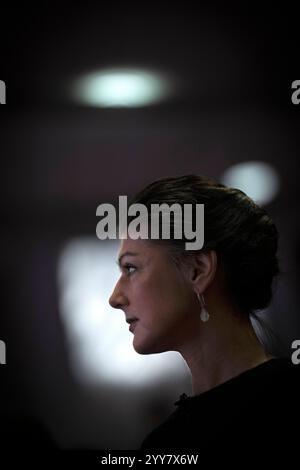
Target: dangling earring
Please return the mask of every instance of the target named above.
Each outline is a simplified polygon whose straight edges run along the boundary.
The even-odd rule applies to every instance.
[[[199,302],[201,306],[200,318],[202,322],[206,322],[208,321],[210,316],[206,308],[206,306],[203,295],[200,295],[198,292],[197,295]]]

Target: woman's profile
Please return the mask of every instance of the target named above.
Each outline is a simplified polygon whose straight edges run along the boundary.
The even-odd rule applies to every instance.
[[[254,331],[251,317],[271,303],[273,281],[280,272],[277,258],[278,234],[275,224],[267,213],[240,190],[227,187],[205,176],[189,175],[183,177],[165,178],[154,182],[141,191],[131,202],[144,204],[148,209],[153,204],[204,204],[204,247],[200,250],[185,250],[185,238],[133,239],[129,238],[121,240],[119,256],[121,275],[110,298],[110,305],[123,310],[133,336],[133,347],[138,354],[150,354],[168,351],[179,351],[189,368],[192,381],[192,396],[183,393],[174,404],[175,408],[171,415],[142,441],[141,450],[177,451],[190,450],[210,455],[232,452],[232,448],[248,451],[279,453],[283,433],[289,429],[293,411],[296,407],[296,368],[289,358],[275,358],[266,349]]]

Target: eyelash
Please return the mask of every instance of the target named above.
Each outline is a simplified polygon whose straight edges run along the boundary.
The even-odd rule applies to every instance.
[[[137,269],[136,266],[126,263],[127,264],[124,264],[121,268],[121,269],[126,271],[129,276],[133,274],[136,270]],[[129,269],[132,269],[130,268],[134,269],[134,272],[129,272]]]

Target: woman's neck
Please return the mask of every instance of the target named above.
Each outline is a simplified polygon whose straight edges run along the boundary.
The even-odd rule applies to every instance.
[[[250,321],[238,321],[234,317],[232,322],[228,321],[222,325],[216,325],[214,321],[210,321],[202,325],[201,332],[193,341],[189,341],[186,348],[183,347],[180,352],[185,360],[190,370],[192,377],[192,382],[193,394],[197,395],[209,390],[266,361],[272,358],[265,351],[258,339],[255,333]]]

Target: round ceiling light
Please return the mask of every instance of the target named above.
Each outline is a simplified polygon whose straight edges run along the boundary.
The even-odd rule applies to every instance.
[[[279,190],[279,177],[276,171],[268,163],[257,161],[251,161],[249,162],[239,163],[226,170],[221,180],[224,185],[232,187],[242,190],[259,205],[265,205],[271,202],[275,197]]]
[[[123,69],[120,68],[116,69],[108,69],[101,71],[91,73],[76,80],[72,87],[72,95],[75,100],[86,105],[102,107],[136,107],[143,106],[155,103],[166,97],[170,92],[172,88],[171,83],[167,78],[155,73],[143,70],[125,68]]]

